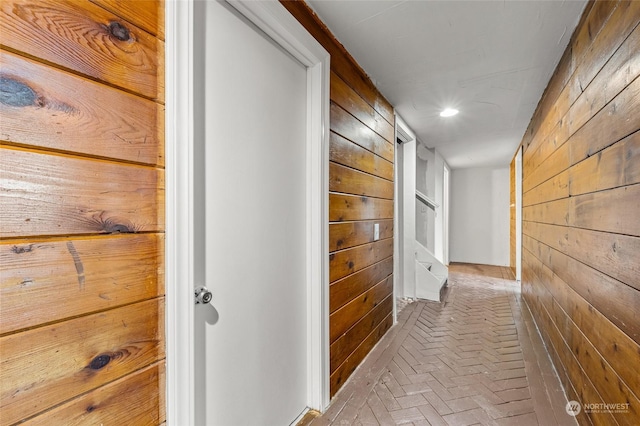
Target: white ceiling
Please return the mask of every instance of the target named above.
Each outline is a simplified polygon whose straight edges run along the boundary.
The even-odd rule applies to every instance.
[[[585,5],[585,0],[563,1],[488,1],[306,0],[309,4],[367,73],[379,89],[426,146],[436,148],[452,168],[507,166],[520,142],[543,91],[568,43]],[[461,112],[453,118],[441,118],[438,113],[446,107],[455,107]]]

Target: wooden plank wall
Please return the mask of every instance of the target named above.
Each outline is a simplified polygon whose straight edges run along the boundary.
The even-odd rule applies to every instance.
[[[2,0],[0,7],[0,264],[0,424],[159,424],[165,421],[164,384],[164,78],[163,5],[161,1],[123,1]]]
[[[597,1],[588,4],[567,49],[540,102],[524,138],[523,267],[522,289],[526,301],[532,311],[569,398],[584,403],[628,404],[628,410],[621,412],[580,412],[580,424],[607,425],[640,425],[640,318],[640,169],[640,1]]]
[[[317,17],[303,1],[282,1],[285,6],[331,54],[331,90],[329,198],[330,278],[330,378],[331,396],[336,393],[355,369],[393,323],[393,258],[394,164],[394,109],[379,93],[366,75]],[[380,225],[380,240],[374,241],[373,230],[375,222]]]

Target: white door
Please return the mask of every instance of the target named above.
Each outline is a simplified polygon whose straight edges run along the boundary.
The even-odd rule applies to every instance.
[[[211,305],[195,306],[196,365],[196,423],[211,425],[287,425],[296,419],[307,406],[307,372],[306,203],[307,74],[305,67],[227,4],[210,0],[198,6],[196,20],[205,25],[196,29],[195,37],[204,37],[196,43],[203,57],[203,75],[196,79],[194,90],[204,95],[201,127],[203,139],[196,152],[202,168],[196,185],[206,215],[195,232],[203,237],[204,280],[214,296]]]

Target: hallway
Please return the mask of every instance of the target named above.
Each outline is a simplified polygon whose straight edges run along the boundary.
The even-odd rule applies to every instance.
[[[380,342],[335,398],[326,413],[313,421],[312,425],[385,425],[402,424],[425,425],[575,425],[576,421],[565,412],[566,399],[527,309],[521,300],[519,287],[508,268],[482,265],[451,264],[448,295],[444,303],[421,301],[409,304],[398,314],[398,323]]]

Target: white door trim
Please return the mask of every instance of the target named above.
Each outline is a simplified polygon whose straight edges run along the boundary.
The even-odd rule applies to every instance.
[[[166,101],[165,138],[165,160],[166,239],[165,243],[166,343],[166,417],[168,425],[193,425],[195,412],[194,401],[194,304],[192,291],[194,276],[194,167],[193,78],[193,1],[166,1],[165,6],[165,65],[165,97]]]
[[[168,0],[166,4],[166,149],[166,305],[167,373],[166,377],[167,425],[194,425],[194,302],[192,288],[198,283],[194,283],[194,163],[193,10],[193,0]],[[322,412],[329,404],[328,289],[328,202],[329,98],[330,58],[328,53],[278,1],[246,1],[228,0],[228,3],[273,39],[307,68],[308,119],[307,138],[307,247],[306,252],[307,274],[308,348],[307,352],[308,376],[307,405]]]
[[[396,114],[396,140],[399,139],[402,143],[401,145],[395,144],[397,151],[402,150],[402,164],[399,168],[396,161],[395,185],[396,195],[394,202],[394,272],[394,292],[394,298],[410,298],[415,299],[416,295],[415,266],[415,248],[416,244],[415,217],[416,164],[416,149],[417,139],[415,134],[401,117]]]
[[[450,210],[450,178],[451,170],[445,161],[443,171],[443,205],[442,209],[443,219],[443,264],[447,266],[449,265],[449,252]]]

